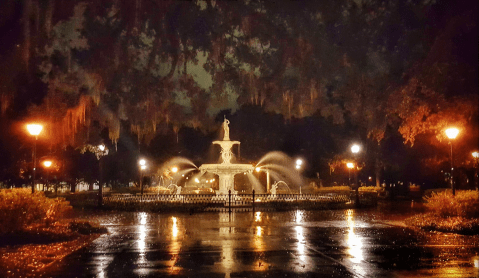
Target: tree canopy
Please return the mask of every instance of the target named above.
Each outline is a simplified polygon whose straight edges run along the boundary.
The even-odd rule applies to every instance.
[[[107,127],[110,140],[116,144],[123,129],[136,134],[138,141],[149,142],[167,125],[177,132],[183,126],[208,132],[218,127],[215,115],[225,110],[235,111],[243,105],[258,105],[265,111],[281,115],[287,121],[295,118],[322,117],[339,126],[353,126],[361,135],[377,143],[383,142],[388,126],[400,132],[405,143],[413,143],[419,134],[439,134],[448,125],[477,128],[477,2],[425,1],[364,0],[316,1],[180,1],[126,0],[71,1],[7,0],[0,4],[0,59],[0,98],[2,118],[17,118],[19,113],[27,114],[29,118],[45,121],[50,144],[72,146],[87,144],[101,127]]]

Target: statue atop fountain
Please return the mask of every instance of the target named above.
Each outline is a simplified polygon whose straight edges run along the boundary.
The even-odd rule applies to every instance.
[[[231,150],[232,146],[236,144],[240,144],[240,142],[238,141],[230,141],[229,134],[229,126],[228,126],[230,122],[225,118],[224,122],[223,123],[224,133],[224,137],[222,141],[214,141],[213,144],[217,144],[221,146],[221,152],[222,164],[231,164],[231,160],[233,156],[233,152]]]
[[[223,141],[228,141],[230,140],[229,135],[229,124],[230,122],[225,117],[223,125],[224,131],[224,136]]]
[[[236,144],[240,145],[240,141],[231,141],[229,134],[229,125],[230,121],[225,118],[223,124],[224,136],[222,141],[213,141],[213,144],[218,144],[221,148],[221,156],[222,160],[221,164],[204,164],[199,168],[203,174],[205,172],[210,172],[218,175],[219,181],[219,190],[216,192],[218,195],[223,194],[228,194],[229,190],[233,193],[237,193],[234,189],[234,176],[239,173],[252,172],[254,168],[253,165],[247,164],[240,164],[230,163],[233,156],[232,147]]]

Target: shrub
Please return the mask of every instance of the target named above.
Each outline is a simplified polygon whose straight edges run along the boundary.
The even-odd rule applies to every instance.
[[[71,208],[68,202],[61,198],[52,199],[46,198],[42,192],[31,193],[30,189],[5,189],[0,191],[0,234],[12,233],[17,231],[21,231],[30,225],[37,223],[43,223],[48,225],[57,221],[67,213]]]
[[[323,191],[350,191],[351,189],[351,187],[347,186],[330,186],[328,187],[324,187],[318,188],[318,190]]]
[[[358,188],[358,191],[363,192],[374,192],[383,191],[383,188],[374,186],[363,186]]]
[[[470,190],[466,191],[456,191],[456,195],[454,197],[450,191],[434,192],[428,197],[424,197],[426,207],[432,211],[432,213],[441,217],[453,217],[455,216],[469,218],[479,217],[479,194],[475,191]]]

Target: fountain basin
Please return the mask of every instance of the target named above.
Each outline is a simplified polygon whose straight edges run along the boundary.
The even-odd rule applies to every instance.
[[[199,168],[202,173],[207,172],[212,173],[218,175],[219,181],[219,189],[216,193],[219,195],[228,194],[230,189],[232,194],[237,192],[234,189],[234,175],[241,173],[249,172],[250,174],[254,170],[254,166],[250,164],[202,164]]]

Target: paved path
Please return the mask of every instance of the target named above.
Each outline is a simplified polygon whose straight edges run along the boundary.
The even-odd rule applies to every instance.
[[[88,248],[67,257],[46,275],[56,277],[266,277],[479,277],[479,237],[463,236],[417,232],[390,224],[392,220],[402,218],[400,214],[386,216],[376,211],[335,210],[324,211],[261,212],[181,214],[131,213],[106,213],[93,217],[108,228],[109,233],[100,237]]]

